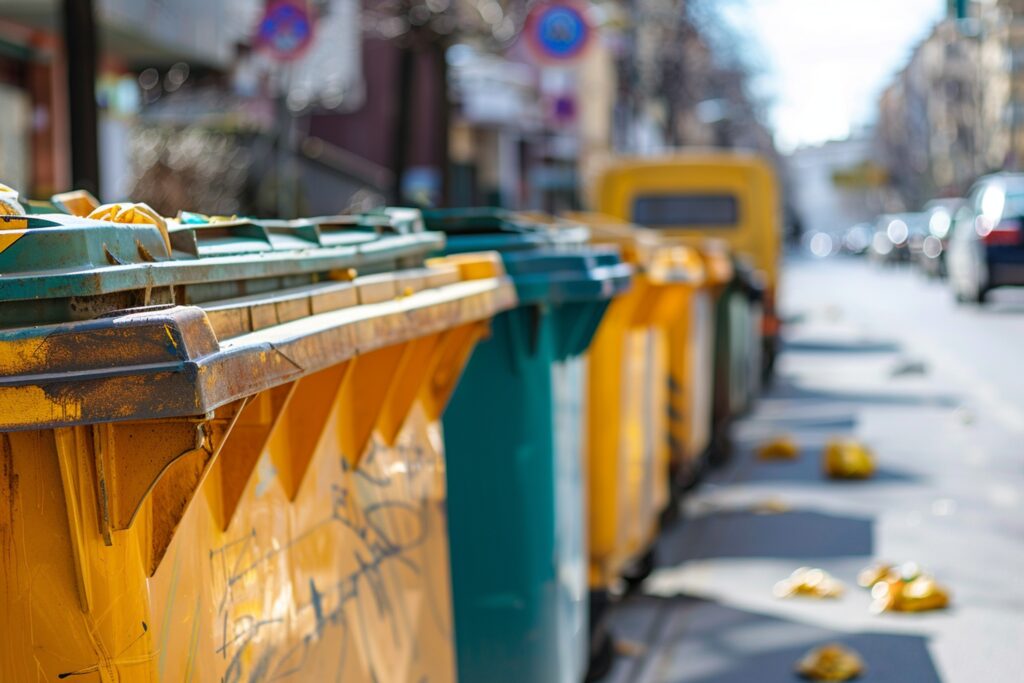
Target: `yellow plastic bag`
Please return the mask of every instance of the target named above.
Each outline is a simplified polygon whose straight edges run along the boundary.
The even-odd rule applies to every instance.
[[[100,206],[89,214],[88,218],[124,224],[144,224],[155,225],[160,231],[164,239],[169,255],[172,251],[166,219],[145,203],[115,203]]]
[[[897,568],[891,568],[870,586],[873,600],[870,608],[873,613],[880,613],[886,611],[915,612],[948,608],[950,600],[948,589],[938,583],[930,574],[923,572],[916,563],[906,563]],[[862,572],[857,582],[864,586],[860,578],[868,579],[869,568]]]
[[[798,674],[807,679],[821,681],[846,681],[864,674],[865,666],[859,654],[853,650],[837,643],[833,643],[810,650],[797,664],[796,669]]]
[[[819,599],[840,597],[844,591],[844,587],[842,583],[820,568],[800,567],[791,574],[788,578],[778,582],[773,589],[774,595],[779,598],[786,598],[796,596],[805,596]]]
[[[0,215],[9,215],[18,216],[25,215],[25,210],[19,200],[19,193],[15,190],[5,185],[0,184]]]
[[[867,479],[874,475],[875,469],[875,459],[873,453],[862,443],[849,439],[833,439],[826,444],[823,454],[823,469],[826,476],[836,479]]]

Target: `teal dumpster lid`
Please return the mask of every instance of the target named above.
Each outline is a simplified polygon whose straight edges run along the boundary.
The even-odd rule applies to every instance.
[[[434,229],[442,230],[450,234],[479,234],[532,229],[533,225],[525,221],[517,220],[516,214],[510,211],[493,207],[473,207],[469,208],[440,209],[426,209],[422,211],[424,221]]]
[[[120,224],[60,214],[21,216],[0,216],[0,326],[48,323],[91,318],[108,310],[159,303],[194,303],[254,293],[314,281],[324,273],[353,270],[363,275],[392,269],[397,263],[420,261],[443,247],[444,235],[405,225],[400,233],[386,219],[343,216],[286,221],[237,220],[208,223],[169,223],[168,231],[171,253],[158,226],[143,224]]]
[[[545,246],[584,246],[589,238],[589,229],[581,225],[568,226],[540,220],[537,215],[512,212],[500,208],[474,208],[435,210],[423,210],[423,217],[426,228],[445,232],[448,236],[447,249],[449,253],[460,253],[487,250],[495,250],[503,252],[534,249]]]
[[[572,253],[543,250],[505,254],[503,258],[506,270],[513,280],[521,303],[528,303],[544,301],[565,302],[609,299],[627,290],[632,282],[633,269],[631,265],[622,261],[617,249],[612,248],[588,249]]]
[[[39,200],[22,200],[23,207],[28,215],[37,214],[56,213],[62,210],[54,203],[49,201]]]
[[[447,253],[461,253],[483,250],[496,250],[501,252],[507,272],[513,279],[521,304],[545,301],[562,302],[608,299],[630,287],[633,271],[632,266],[623,262],[617,247],[588,245],[589,232],[585,226],[572,226],[544,221],[538,216],[489,208],[423,211],[424,224],[428,229],[444,231],[448,237],[446,247]]]

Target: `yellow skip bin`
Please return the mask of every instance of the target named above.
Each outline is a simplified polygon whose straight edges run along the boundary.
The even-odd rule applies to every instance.
[[[614,244],[637,269],[632,290],[613,300],[599,327],[589,353],[588,450],[591,587],[602,591],[650,549],[661,518],[671,499],[671,474],[695,455],[691,449],[710,439],[711,327],[702,298],[703,268],[696,250],[660,238],[656,233],[600,214],[574,213],[564,219],[590,227],[592,242]]]
[[[271,229],[253,222],[172,227],[167,241],[154,225],[120,225],[110,232],[102,221],[45,216],[28,218],[65,234],[66,249],[109,234],[113,250],[121,233],[148,246],[99,276],[70,282],[54,271],[15,272],[0,288],[0,486],[0,681],[197,681],[337,680],[394,682],[455,679],[446,518],[445,465],[440,416],[474,343],[486,332],[490,316],[515,304],[515,291],[492,255],[425,261],[442,238],[420,230],[385,230],[357,221],[310,221]],[[26,326],[17,295],[34,290],[42,294],[38,309],[46,324]],[[88,310],[69,311],[54,294],[62,291],[89,298]],[[80,255],[52,254],[62,267]],[[12,249],[33,241],[33,225]],[[350,274],[342,282],[329,279],[331,271]]]

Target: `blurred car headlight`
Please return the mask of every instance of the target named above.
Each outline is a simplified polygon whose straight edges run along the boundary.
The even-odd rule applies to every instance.
[[[944,210],[937,210],[931,217],[929,221],[929,230],[934,237],[941,239],[945,238],[948,234],[952,220],[950,214]]]
[[[823,258],[828,256],[832,253],[833,247],[833,240],[829,234],[822,232],[818,232],[811,238],[809,246],[811,253],[818,258]]]
[[[888,224],[886,234],[893,245],[901,245],[907,240],[909,233],[909,229],[907,225],[903,220],[895,219]]]

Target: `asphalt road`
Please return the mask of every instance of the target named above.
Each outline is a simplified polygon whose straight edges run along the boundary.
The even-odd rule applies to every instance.
[[[712,474],[686,503],[686,519],[663,534],[657,550],[658,568],[639,593],[626,599],[611,613],[619,654],[608,681],[656,683],[769,683],[797,681],[792,665],[809,647],[838,640],[857,649],[867,662],[866,682],[919,683],[1024,682],[1024,291],[997,292],[991,307],[958,307],[942,282],[930,281],[910,269],[884,269],[856,260],[791,258],[785,270],[781,307],[788,322],[777,382],[752,414],[736,426],[736,456],[728,466]],[[872,615],[869,595],[854,583],[858,570],[874,560],[918,561],[952,591],[952,607],[938,613]],[[820,472],[821,446],[830,436],[854,436],[875,450],[880,470],[871,481],[844,483],[824,480]],[[772,586],[800,565],[822,567],[846,583],[847,593],[837,601],[773,598]],[[801,458],[790,463],[756,461],[751,451],[767,438],[790,434],[802,445]],[[757,512],[767,502],[776,512]]]

